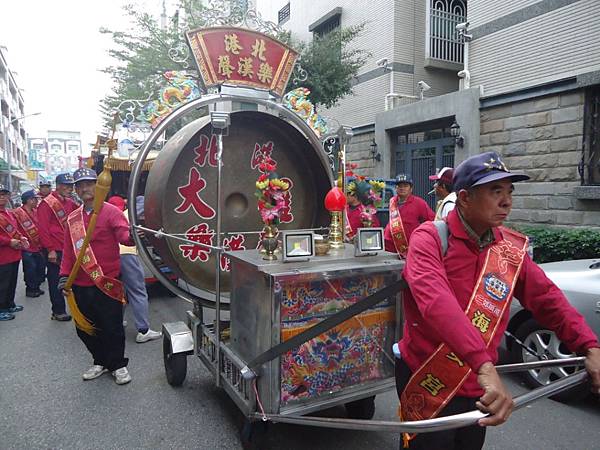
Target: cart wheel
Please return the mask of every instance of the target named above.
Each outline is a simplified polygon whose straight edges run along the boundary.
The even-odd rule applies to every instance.
[[[268,422],[258,421],[251,421],[245,418],[240,433],[240,439],[244,450],[258,450],[267,431]]]
[[[179,353],[175,354],[171,353],[171,345],[166,335],[163,338],[163,354],[164,364],[167,380],[171,386],[181,386],[181,385],[185,379],[187,370],[187,355],[184,353]]]
[[[345,406],[348,417],[352,419],[360,419],[369,420],[373,418],[375,411],[375,396],[366,398],[344,404]]]

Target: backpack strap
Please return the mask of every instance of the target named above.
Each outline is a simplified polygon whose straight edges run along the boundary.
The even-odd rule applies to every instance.
[[[448,238],[449,232],[448,227],[446,221],[442,220],[433,221],[434,226],[435,226],[441,241],[442,252],[442,256],[445,256],[448,248]]]

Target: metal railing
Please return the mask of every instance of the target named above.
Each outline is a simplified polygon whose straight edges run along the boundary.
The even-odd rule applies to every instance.
[[[465,14],[458,14],[440,9],[434,5],[429,9],[428,46],[428,53],[430,58],[453,63],[463,64],[464,60],[464,45],[456,29],[456,25],[466,22],[466,4],[464,9]]]

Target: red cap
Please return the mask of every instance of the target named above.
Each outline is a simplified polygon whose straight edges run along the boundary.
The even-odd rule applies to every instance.
[[[448,167],[443,167],[445,168],[440,169],[437,174],[429,176],[429,180],[434,181],[440,181],[447,184],[452,184],[453,177],[454,171],[452,168]]]
[[[120,210],[123,211],[125,210],[125,200],[119,196],[114,195],[116,196],[113,196],[108,199],[108,203],[109,203],[115,206]]]

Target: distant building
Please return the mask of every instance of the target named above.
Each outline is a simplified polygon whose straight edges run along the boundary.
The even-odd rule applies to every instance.
[[[19,182],[27,180],[26,172],[27,166],[27,151],[26,142],[27,136],[22,119],[26,116],[23,97],[4,55],[0,46],[0,182],[8,187],[8,164],[10,160],[13,193],[19,191]]]
[[[74,172],[79,166],[79,160],[82,154],[81,132],[69,131],[49,130],[47,133],[47,145],[45,161],[46,168],[46,172],[52,180],[57,174],[67,172]]]

